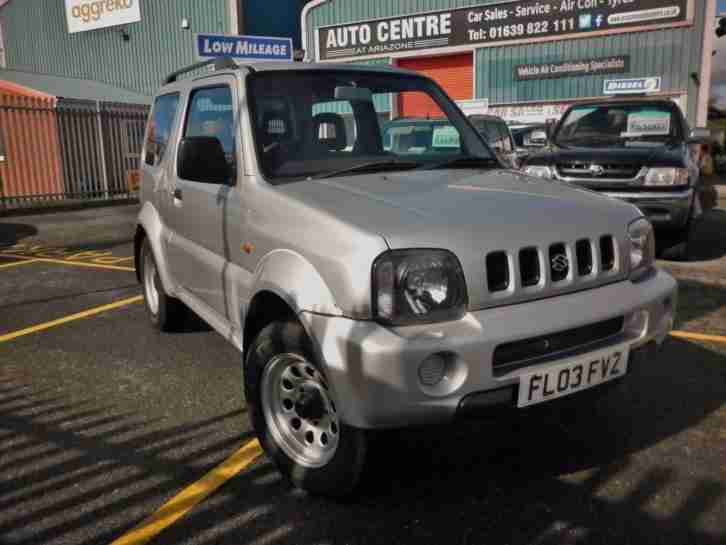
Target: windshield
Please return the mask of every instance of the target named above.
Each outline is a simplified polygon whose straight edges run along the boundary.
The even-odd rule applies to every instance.
[[[681,136],[680,126],[674,105],[661,104],[613,104],[609,105],[573,107],[567,114],[559,126],[555,139],[558,144],[590,147],[611,146],[661,146]]]
[[[260,72],[250,76],[248,89],[258,158],[265,177],[274,184],[339,174],[435,167],[448,160],[477,158],[492,160],[492,154],[479,136],[468,124],[460,111],[440,89],[426,78],[394,74],[332,70]],[[424,114],[424,123],[391,122],[392,111],[403,110]]]

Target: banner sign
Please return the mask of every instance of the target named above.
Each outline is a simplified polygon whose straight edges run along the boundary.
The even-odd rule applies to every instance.
[[[618,55],[609,57],[558,62],[554,63],[525,64],[516,66],[514,70],[514,79],[518,81],[559,78],[577,76],[623,73],[629,71],[630,61],[630,55]]]
[[[317,50],[319,59],[324,60],[386,54],[416,50],[471,45],[482,47],[545,37],[568,37],[596,32],[626,32],[630,29],[657,28],[687,21],[690,0],[511,0],[494,4],[418,14],[340,25],[321,27],[317,30]]]
[[[139,0],[65,0],[66,18],[69,33],[74,33],[127,24],[137,22],[141,20]]]
[[[293,61],[293,47],[291,38],[268,37],[258,36],[242,36],[210,34],[196,34],[196,40],[197,58],[204,60],[224,56],[230,56],[237,59],[275,61]]]
[[[607,95],[624,94],[637,94],[661,92],[661,77],[646,77],[644,78],[637,78],[621,79],[605,80],[604,83],[603,93]]]

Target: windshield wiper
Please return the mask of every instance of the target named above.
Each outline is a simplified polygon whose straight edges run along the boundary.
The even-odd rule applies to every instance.
[[[443,168],[451,168],[459,166],[467,167],[482,166],[501,166],[498,160],[494,158],[490,158],[471,156],[467,156],[465,157],[460,157],[430,164],[422,164],[419,168],[423,170],[429,170]]]
[[[308,177],[307,180],[314,180],[335,177],[343,174],[356,172],[375,171],[381,169],[400,169],[404,170],[411,169],[418,167],[420,163],[413,161],[389,160],[383,160],[379,161],[374,161],[366,162],[340,169],[331,171]]]

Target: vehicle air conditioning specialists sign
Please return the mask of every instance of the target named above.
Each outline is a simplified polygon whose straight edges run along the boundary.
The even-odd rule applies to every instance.
[[[293,61],[293,47],[291,38],[266,37],[258,36],[240,36],[209,34],[196,34],[197,57],[202,60],[225,56],[230,56],[234,58],[250,60],[285,61]]]
[[[693,8],[688,0],[519,0],[466,8],[416,14],[370,21],[323,27],[317,30],[317,57],[322,60],[389,54],[417,50],[472,45],[483,47],[540,38],[556,38],[593,33],[606,34],[661,27],[686,22]]]
[[[141,20],[139,0],[65,0],[66,16],[69,33],[74,33],[137,22]]]
[[[515,66],[514,75],[515,80],[521,81],[558,78],[576,76],[606,74],[623,73],[629,71],[630,57],[625,55],[601,58],[577,60],[551,63],[528,64]]]

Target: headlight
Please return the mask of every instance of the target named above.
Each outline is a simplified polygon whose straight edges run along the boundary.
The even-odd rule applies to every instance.
[[[443,250],[396,250],[387,252],[377,258],[373,266],[372,284],[374,314],[377,319],[391,325],[402,325],[434,322],[458,319],[465,314],[467,303],[466,284],[461,266],[457,258],[450,252]]]
[[[531,165],[524,168],[524,173],[527,175],[540,178],[551,179],[552,177],[552,171],[549,166],[537,165]]]
[[[652,226],[648,220],[644,218],[640,218],[629,225],[628,232],[630,247],[630,273],[631,279],[638,279],[652,268],[655,260],[655,240]]]
[[[649,168],[644,181],[644,185],[649,186],[673,186],[686,185],[688,182],[688,172],[686,169],[678,168]]]

